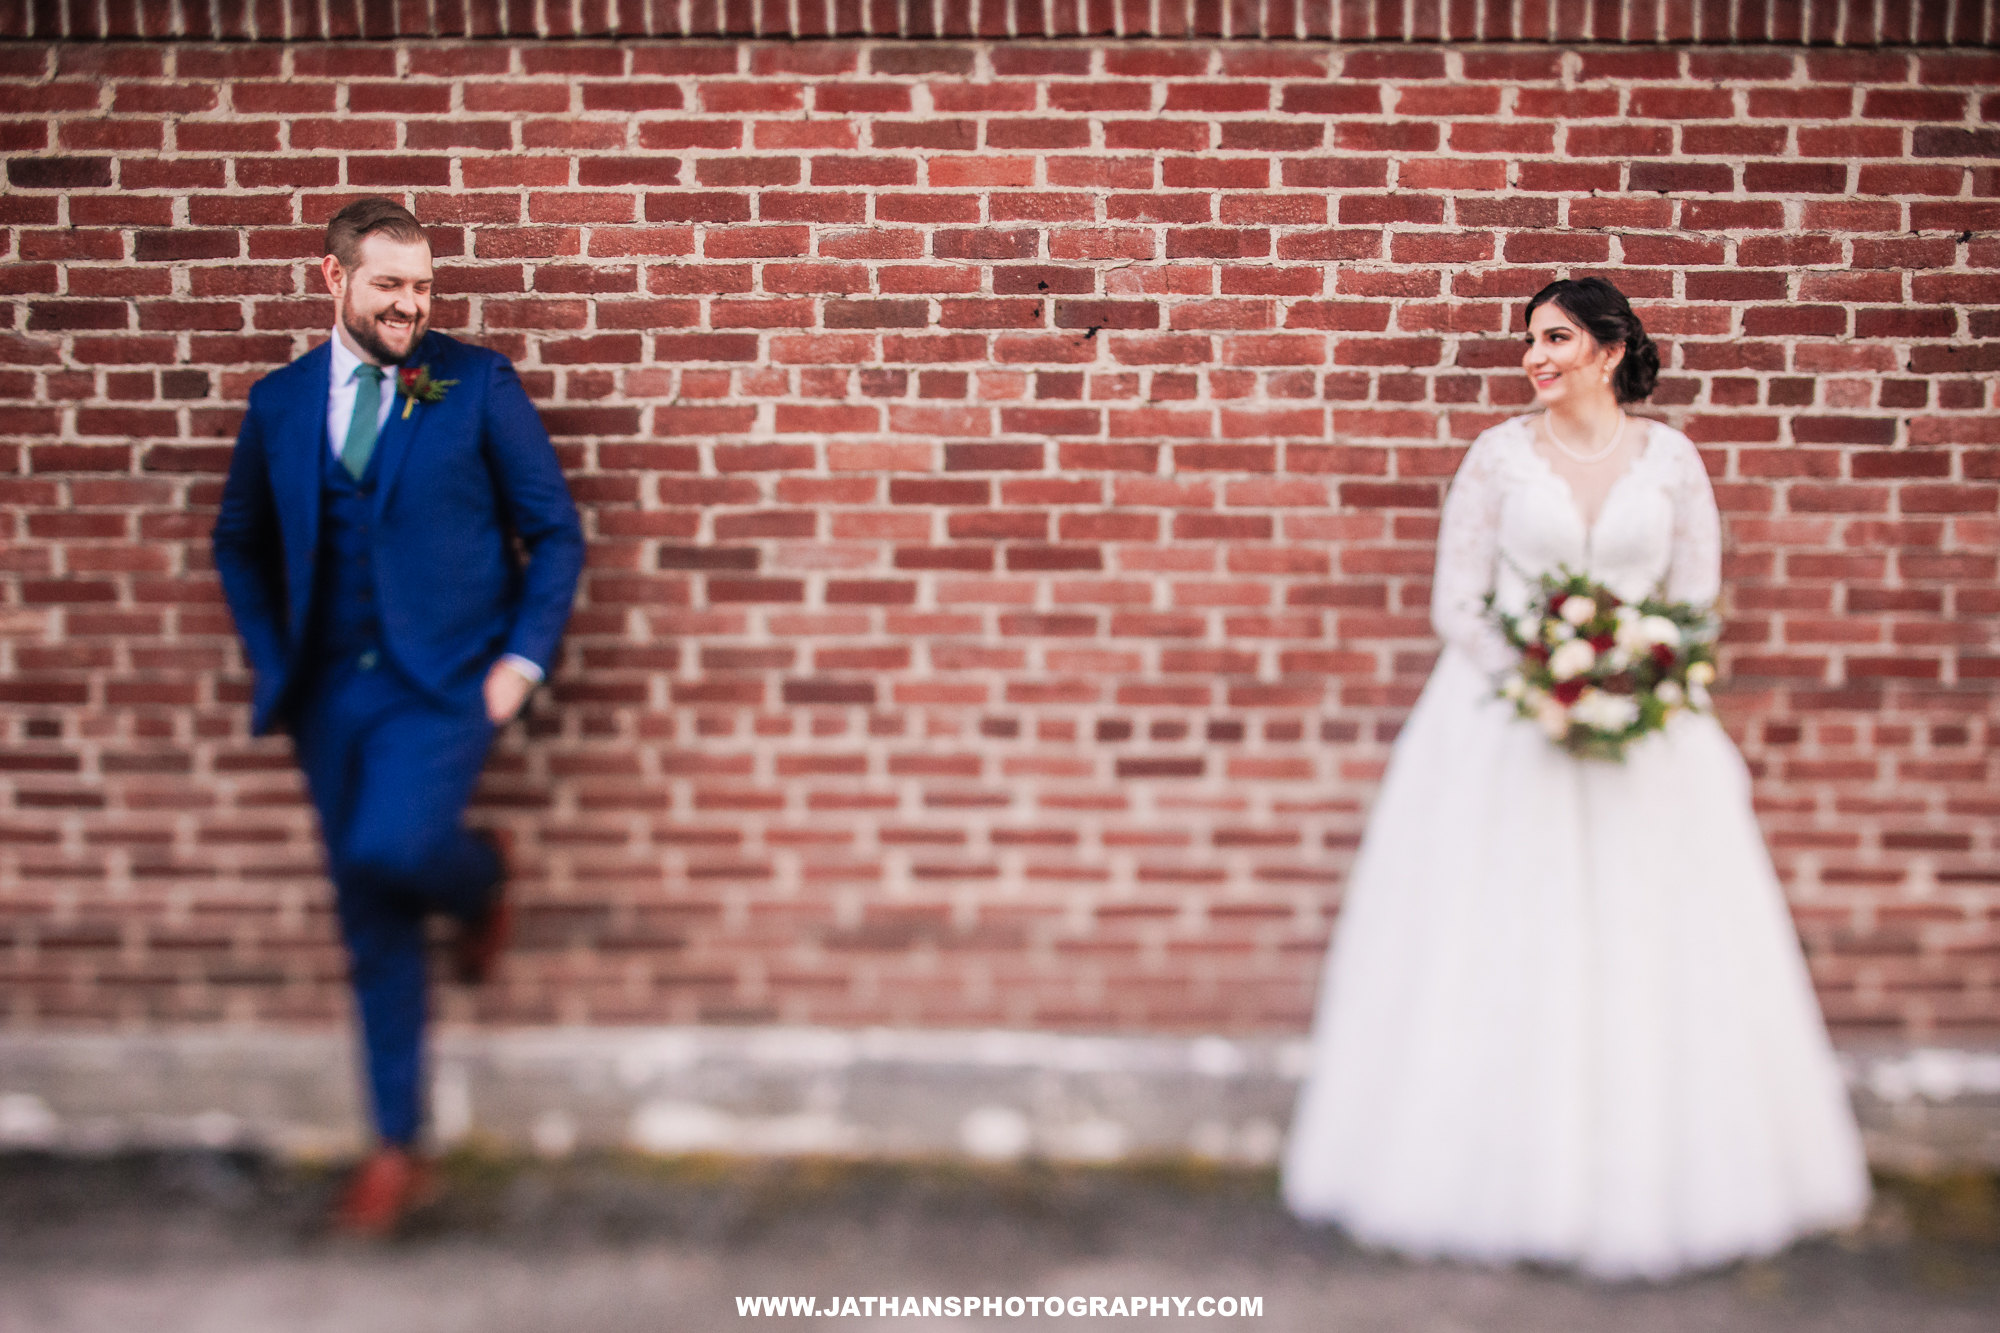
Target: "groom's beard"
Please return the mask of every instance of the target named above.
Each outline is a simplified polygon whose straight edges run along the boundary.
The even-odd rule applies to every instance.
[[[398,352],[386,342],[380,331],[384,318],[389,312],[384,311],[372,317],[363,317],[354,308],[351,296],[341,304],[340,317],[342,325],[357,344],[380,364],[394,365],[399,363],[414,350],[426,327],[426,318],[421,312],[409,324],[410,331],[405,350]]]

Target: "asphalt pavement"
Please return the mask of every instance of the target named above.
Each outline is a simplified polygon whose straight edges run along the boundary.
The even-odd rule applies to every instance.
[[[764,1327],[852,1331],[1173,1327],[1357,1333],[1993,1333],[2000,1325],[2000,1182],[1989,1176],[1884,1182],[1867,1225],[1852,1235],[1810,1241],[1772,1259],[1665,1284],[1608,1285],[1559,1272],[1420,1264],[1362,1251],[1333,1231],[1296,1224],[1277,1203],[1272,1175],[1178,1163],[1106,1168],[606,1157],[547,1162],[455,1157],[443,1198],[391,1241],[364,1245],[328,1235],[320,1221],[339,1184],[338,1172],[231,1154],[181,1153],[100,1158],[0,1155],[0,1333],[696,1333]],[[745,1314],[773,1296],[846,1314]],[[977,1298],[979,1317],[948,1317],[947,1298]]]

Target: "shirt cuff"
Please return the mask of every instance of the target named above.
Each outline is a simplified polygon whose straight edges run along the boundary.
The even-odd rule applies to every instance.
[[[538,664],[520,655],[509,653],[503,655],[498,661],[508,664],[533,683],[539,684],[544,678],[544,671]]]

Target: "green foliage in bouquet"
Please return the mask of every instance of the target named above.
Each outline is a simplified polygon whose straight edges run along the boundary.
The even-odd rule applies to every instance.
[[[1660,728],[1678,711],[1707,711],[1707,686],[1714,678],[1714,620],[1704,608],[1652,598],[1626,604],[1607,587],[1565,569],[1541,576],[1537,592],[1523,612],[1510,616],[1487,594],[1485,613],[1519,655],[1516,667],[1500,681],[1499,694],[1514,704],[1520,716],[1538,722],[1551,739],[1577,757],[1622,761],[1627,745]]]

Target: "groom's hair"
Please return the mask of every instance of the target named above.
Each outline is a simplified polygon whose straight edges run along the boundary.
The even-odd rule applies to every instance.
[[[337,212],[327,224],[324,253],[335,256],[344,269],[351,271],[358,265],[361,243],[368,234],[379,233],[406,244],[428,240],[411,211],[391,199],[375,196],[354,201]]]

